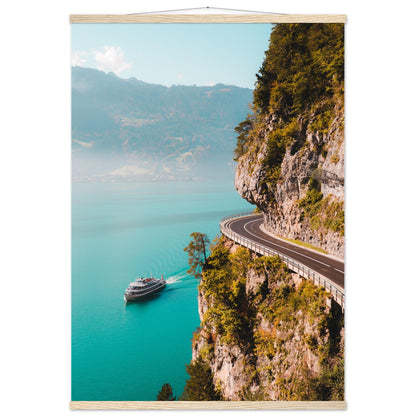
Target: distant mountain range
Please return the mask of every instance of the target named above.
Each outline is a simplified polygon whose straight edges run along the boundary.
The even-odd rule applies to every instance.
[[[236,135],[234,129],[247,114],[252,97],[252,90],[229,85],[218,84],[214,86],[165,86],[145,83],[134,78],[122,79],[113,74],[86,68],[72,67],[72,163],[73,181],[128,181],[183,180],[202,178],[215,178],[228,173],[232,179],[232,161]]]

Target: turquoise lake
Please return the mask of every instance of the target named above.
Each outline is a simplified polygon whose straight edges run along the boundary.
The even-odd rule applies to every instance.
[[[148,183],[144,184],[76,183],[72,185],[72,401],[112,400],[117,401],[155,400],[163,384],[170,383],[177,398],[182,394],[187,376],[185,365],[191,361],[191,339],[199,324],[196,279],[188,275],[187,253],[183,251],[190,241],[189,235],[195,231],[206,233],[212,239],[219,234],[219,220],[224,216],[253,209],[251,205],[241,198],[230,181],[225,183],[209,182]],[[148,276],[153,273],[157,278],[163,274],[168,283],[164,291],[144,301],[124,304],[123,293],[128,284],[138,276]]]

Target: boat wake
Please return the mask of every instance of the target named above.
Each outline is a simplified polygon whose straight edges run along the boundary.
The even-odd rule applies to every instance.
[[[164,292],[169,291],[188,290],[196,287],[198,283],[196,279],[192,275],[187,274],[186,269],[185,269],[171,275],[165,276],[165,280],[167,284]]]
[[[189,277],[192,277],[188,274],[187,274],[186,270],[183,270],[170,276],[167,276],[166,275],[165,280],[168,285],[171,285],[189,279]]]

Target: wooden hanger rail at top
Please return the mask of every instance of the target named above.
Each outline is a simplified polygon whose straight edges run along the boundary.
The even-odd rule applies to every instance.
[[[230,9],[206,6],[204,7],[147,12],[127,14],[76,14],[70,15],[70,23],[346,23],[346,15],[338,14],[284,14],[272,12],[254,11],[235,9]]]

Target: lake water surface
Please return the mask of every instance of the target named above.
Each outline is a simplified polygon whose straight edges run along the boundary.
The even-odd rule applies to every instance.
[[[112,400],[117,401],[155,400],[163,383],[170,383],[176,396],[181,396],[187,377],[185,366],[191,359],[191,339],[200,322],[197,307],[197,281],[187,274],[187,254],[183,250],[190,241],[189,234],[195,231],[206,233],[212,239],[219,234],[219,221],[221,217],[254,208],[238,195],[232,183],[197,182],[120,184],[91,183],[73,184],[72,191],[72,401]],[[165,290],[147,300],[125,305],[123,299],[124,290],[137,275],[149,276],[152,272],[157,278],[163,274],[168,283]]]

